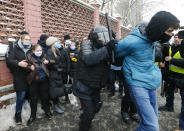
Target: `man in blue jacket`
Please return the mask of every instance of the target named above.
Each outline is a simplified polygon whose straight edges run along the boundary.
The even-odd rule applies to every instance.
[[[148,24],[143,23],[139,25],[126,37],[117,44],[115,46],[115,53],[118,58],[124,56],[123,67],[123,71],[125,79],[130,91],[130,94],[136,106],[139,115],[141,119],[140,125],[138,126],[137,131],[159,131],[158,117],[158,113],[156,95],[156,88],[158,88],[161,82],[161,73],[158,67],[154,64],[155,60],[155,49],[156,41],[163,43],[167,42],[171,38],[173,30],[179,28],[179,21],[174,15],[169,12],[164,11],[160,11],[153,16]]]

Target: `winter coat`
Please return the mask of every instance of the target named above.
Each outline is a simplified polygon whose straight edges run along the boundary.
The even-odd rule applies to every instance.
[[[25,68],[18,66],[18,63],[23,60],[26,60],[26,53],[29,49],[30,51],[31,45],[29,48],[25,49],[22,44],[20,39],[16,44],[12,51],[10,52],[8,60],[9,64],[12,66],[13,72],[12,71],[13,75],[13,82],[15,91],[26,91],[27,89],[28,84],[27,81],[27,77],[28,73],[27,68]]]
[[[47,51],[46,59],[49,61],[48,68],[50,76],[50,88],[63,88],[63,79],[62,74],[63,72],[67,72],[69,71],[68,62],[67,62],[69,58],[66,57],[66,53],[62,48],[62,51],[61,51],[57,49],[56,48],[56,53],[58,56],[56,59],[51,49],[49,48]]]
[[[73,92],[77,97],[85,99],[90,99],[90,96],[92,96],[94,92],[99,92],[101,88],[105,85],[107,78],[109,69],[109,65],[107,63],[106,59],[110,57],[109,56],[106,46],[91,52],[90,54],[84,55],[80,52],[78,64],[78,69],[76,75],[77,80],[74,86]]]
[[[122,40],[116,45],[115,46],[115,56],[120,57],[124,56],[123,67],[124,76],[128,86],[136,86],[146,88],[151,90],[154,89],[158,88],[161,82],[161,73],[158,67],[154,64],[155,60],[155,49],[156,43],[152,43],[143,32],[145,30],[145,26],[141,25],[139,25],[132,31],[131,31],[129,35]]]
[[[39,75],[37,71],[37,70],[40,66],[46,74],[48,76],[45,78],[49,77],[49,72],[47,68],[47,67],[43,62],[46,58],[45,54],[43,53],[41,57],[40,56],[41,63],[38,62],[37,57],[31,52],[33,51],[29,51],[26,55],[26,59],[29,65],[29,69],[32,64],[33,66],[34,64],[35,70],[33,71],[32,72],[30,68],[30,73],[28,74],[27,79],[28,83],[31,84],[33,80],[34,81],[42,81],[39,79]]]
[[[69,53],[74,53],[74,56],[72,57],[70,57],[70,65],[71,63],[70,68],[70,74],[73,78],[75,72],[77,71],[77,64],[78,60],[79,50],[78,49],[74,50],[68,49],[69,55],[71,54]]]

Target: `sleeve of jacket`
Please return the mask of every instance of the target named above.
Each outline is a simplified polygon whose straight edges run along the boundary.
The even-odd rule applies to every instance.
[[[182,68],[184,68],[184,59],[179,59],[171,58],[173,59],[169,62],[172,64],[176,66],[178,66]]]
[[[67,66],[67,71],[69,74],[71,67],[71,63],[69,53],[66,49],[65,51],[65,55]]]
[[[10,53],[8,58],[7,61],[9,64],[15,67],[19,67],[18,66],[19,61],[16,60],[15,55],[16,52],[15,47]]]
[[[160,44],[161,43],[158,43],[155,48],[155,62],[161,62],[163,57],[162,52],[162,48]]]
[[[107,59],[109,56],[108,52],[106,47],[103,47],[99,49],[95,51],[94,51],[91,53],[87,55],[83,56],[82,55],[82,60],[88,65],[94,65],[100,63],[100,61]]]
[[[130,53],[131,53],[131,52],[133,48],[133,46],[136,41],[134,40],[135,38],[134,37],[129,35],[129,36],[126,37],[122,40],[118,42],[119,43],[115,45],[115,56],[117,57],[121,57],[125,56]]]
[[[51,49],[47,50],[46,58],[49,62],[48,66],[47,64],[48,68],[48,69],[52,69],[57,70],[58,67],[57,66],[55,58],[51,50],[49,50]]]

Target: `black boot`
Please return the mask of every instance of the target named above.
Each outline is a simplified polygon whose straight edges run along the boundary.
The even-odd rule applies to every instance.
[[[121,113],[123,121],[128,124],[130,124],[131,120],[130,122],[130,117],[128,113],[127,112],[123,112]]]
[[[35,122],[35,117],[33,117],[31,116],[27,122],[27,126],[31,125],[33,122],[34,120]]]
[[[21,112],[19,113],[15,113],[15,121],[17,125],[20,125],[22,122],[21,116]]]
[[[91,127],[91,122],[90,124],[86,122],[82,122],[80,119],[79,124],[79,131],[89,131],[89,130]]]
[[[163,106],[161,106],[160,105],[159,110],[162,111],[174,112],[174,108],[173,107],[169,107],[165,105]]]
[[[49,111],[44,114],[46,115],[48,119],[51,119],[52,117],[52,113]]]
[[[140,119],[138,114],[136,113],[132,113],[131,115],[130,113],[130,118],[138,123],[140,122]]]

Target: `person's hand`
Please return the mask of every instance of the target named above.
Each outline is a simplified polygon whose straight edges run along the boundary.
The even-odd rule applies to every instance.
[[[112,36],[115,40],[116,36],[115,32],[113,32],[112,30]]]
[[[165,56],[165,61],[171,61],[172,57],[171,56],[167,56],[166,58]]]
[[[30,65],[32,66],[30,67],[33,72],[35,69],[34,65]]]
[[[48,64],[49,62],[49,61],[45,59],[43,62],[44,64]]]
[[[113,52],[111,51],[114,50],[116,42],[114,41],[116,40],[113,40],[109,41],[106,45],[106,47],[109,53]]]
[[[161,62],[160,63],[160,67],[163,68],[165,67],[165,63]]]
[[[23,60],[19,62],[18,65],[19,66],[25,68],[28,66],[28,62],[27,64],[26,60]]]

